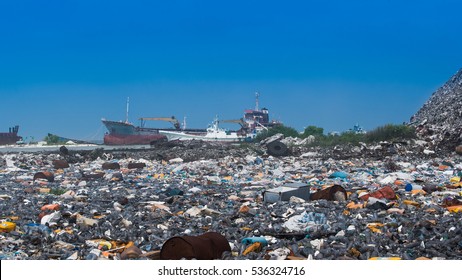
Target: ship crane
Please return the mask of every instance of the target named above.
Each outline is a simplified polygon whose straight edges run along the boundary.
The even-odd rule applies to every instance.
[[[228,120],[224,120],[220,122],[227,123],[232,123],[239,124],[241,127],[241,131],[245,133],[249,132],[249,127],[247,122],[242,118],[240,119]]]
[[[246,125],[245,121],[241,118],[242,119],[230,120],[224,120],[220,122],[229,123],[234,123],[239,124],[244,127]]]
[[[141,127],[144,127],[146,121],[166,121],[171,123],[174,125],[175,129],[180,130],[180,124],[178,120],[173,116],[170,118],[163,117],[149,118],[142,118],[138,119],[141,121]]]

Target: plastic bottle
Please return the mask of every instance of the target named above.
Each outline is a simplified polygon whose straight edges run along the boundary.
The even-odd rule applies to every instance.
[[[413,185],[409,183],[407,185],[406,183],[405,190],[409,192],[413,190],[422,190],[423,188],[422,186],[418,185]]]

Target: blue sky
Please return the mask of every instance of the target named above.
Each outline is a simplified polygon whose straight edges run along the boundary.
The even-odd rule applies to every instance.
[[[127,97],[131,99],[130,120],[136,124],[139,117],[175,116],[181,119],[186,116],[189,127],[205,127],[217,115],[222,119],[240,118],[244,109],[254,108],[254,92],[261,92],[260,105],[270,109],[271,116],[299,130],[309,125],[324,127],[326,132],[347,130],[357,123],[368,129],[389,123],[401,123],[408,120],[434,92],[462,67],[461,1],[399,1],[395,0],[359,1],[308,0],[304,1],[116,1],[53,0],[45,1],[0,1],[0,131],[7,131],[9,126],[20,124],[20,136],[42,139],[48,132],[71,138],[100,141],[105,131],[100,119],[121,120],[125,118],[125,105]],[[156,122],[150,125],[165,127],[169,124]]]

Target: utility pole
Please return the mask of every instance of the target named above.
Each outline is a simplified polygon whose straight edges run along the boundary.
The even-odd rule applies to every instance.
[[[259,111],[259,96],[260,96],[259,92],[257,92],[255,93],[256,99],[256,104],[255,111]]]
[[[126,123],[129,123],[129,97],[127,97],[127,101],[126,116]]]

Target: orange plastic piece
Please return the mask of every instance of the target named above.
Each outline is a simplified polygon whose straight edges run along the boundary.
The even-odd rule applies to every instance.
[[[245,256],[249,254],[252,252],[259,252],[262,248],[262,244],[258,242],[257,242],[253,244],[248,247],[243,253],[244,257]]]
[[[456,205],[458,206],[453,206],[447,207],[447,210],[452,213],[457,213],[462,212],[462,205]]]
[[[352,201],[353,202],[348,203],[346,207],[349,209],[360,209],[364,208],[364,204],[360,203],[357,204]]]
[[[243,207],[242,205],[239,211],[239,213],[247,213],[251,210],[250,209],[247,205],[243,205]]]
[[[383,227],[384,225],[385,224],[377,223],[371,223],[367,225],[367,229],[368,227],[372,232],[381,234],[383,232],[377,227]]]
[[[56,211],[60,209],[60,205],[58,204],[49,204],[47,205],[46,205],[42,207],[41,206],[41,211],[49,210],[52,211]]]
[[[423,190],[412,190],[411,193],[413,195],[417,195],[419,194],[424,195],[428,194]]]
[[[400,186],[404,185],[404,182],[400,180],[396,180],[394,183],[395,185]]]

